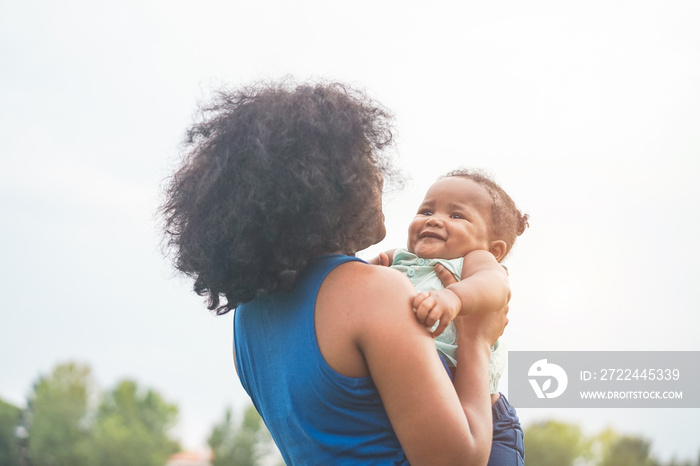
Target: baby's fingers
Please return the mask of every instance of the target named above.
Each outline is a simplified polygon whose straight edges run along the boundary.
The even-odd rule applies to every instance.
[[[385,252],[380,252],[380,253],[378,257],[379,261],[378,260],[378,265],[388,267],[392,264],[391,263],[388,256]]]
[[[435,307],[436,303],[435,299],[427,292],[420,292],[413,300],[413,308],[416,314],[416,316],[419,322],[427,326],[432,326],[436,322],[437,318],[431,318],[430,311]]]
[[[449,321],[446,319],[440,319],[439,324],[436,328],[432,333],[432,337],[435,338],[439,336],[447,327],[449,325]]]

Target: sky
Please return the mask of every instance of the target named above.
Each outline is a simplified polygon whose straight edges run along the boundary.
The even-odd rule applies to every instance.
[[[344,2],[126,0],[101,2],[30,0],[0,3],[0,398],[22,405],[35,380],[63,361],[89,363],[100,386],[107,390],[122,378],[133,378],[181,407],[176,433],[186,447],[199,448],[228,405],[240,414],[249,401],[236,378],[231,357],[232,315],[212,317],[187,278],[178,276],[162,253],[160,225],[156,216],[164,180],[177,164],[179,144],[200,103],[219,85],[235,86],[284,77],[340,81],[363,90],[394,112],[397,162],[408,178],[405,190],[384,194],[388,237],[360,257],[405,244],[407,226],[426,189],[439,175],[458,167],[480,168],[492,174],[530,217],[530,226],[507,259],[513,293],[505,338],[511,350],[700,350],[696,335],[700,317],[697,294],[700,223],[700,65],[700,4],[694,1],[618,0],[580,2],[536,1],[461,2],[440,0],[427,4],[393,0]],[[607,427],[649,438],[658,457],[696,458],[700,447],[696,420],[700,409],[520,409],[524,425],[552,417],[581,425],[590,434]]]

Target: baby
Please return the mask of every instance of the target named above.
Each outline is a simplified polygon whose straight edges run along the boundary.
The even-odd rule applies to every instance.
[[[505,307],[510,297],[507,272],[500,264],[511,249],[517,236],[521,235],[527,226],[528,216],[519,211],[512,200],[498,184],[479,171],[456,170],[442,177],[429,188],[409,228],[407,248],[389,251],[370,261],[375,264],[388,265],[404,273],[412,282],[419,293],[412,303],[419,321],[432,327],[438,351],[453,372],[457,366],[457,335],[453,320],[458,314],[491,312]],[[499,379],[505,367],[507,354],[500,339],[492,348],[489,370],[489,378],[494,408],[494,440],[490,464],[496,464],[518,455],[522,456],[522,432],[515,411],[498,392]],[[445,288],[437,274],[444,274],[446,269],[460,281]],[[498,442],[504,435],[509,438],[504,442]],[[496,427],[500,421],[503,429]],[[520,448],[512,448],[519,442]]]

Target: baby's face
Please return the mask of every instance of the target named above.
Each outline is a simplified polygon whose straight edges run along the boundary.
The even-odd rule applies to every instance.
[[[470,179],[459,177],[449,177],[440,180],[430,187],[415,217],[409,226],[407,249],[420,257],[450,259],[462,257],[474,250],[489,250],[490,244],[489,233],[492,200],[486,189]]]

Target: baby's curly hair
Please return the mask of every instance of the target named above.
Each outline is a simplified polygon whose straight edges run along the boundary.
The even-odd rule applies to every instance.
[[[441,179],[451,177],[461,177],[469,179],[483,186],[492,198],[491,218],[490,233],[494,239],[499,239],[506,242],[506,249],[505,256],[509,253],[517,237],[521,235],[529,225],[528,220],[530,215],[524,214],[518,210],[512,198],[487,174],[479,170],[458,169],[450,172],[442,176]]]
[[[393,144],[389,112],[360,92],[339,84],[295,84],[285,81],[280,83],[260,84],[234,91],[220,90],[209,104],[202,107],[202,120],[192,125],[183,144],[183,164],[170,179],[165,191],[165,200],[159,210],[164,220],[166,245],[173,251],[175,267],[195,279],[194,292],[208,298],[208,308],[220,315],[255,297],[293,289],[298,273],[317,255],[336,252],[350,254],[370,245],[382,215],[378,200],[384,177],[393,174],[390,157],[382,150]],[[227,303],[219,303],[223,295]]]

